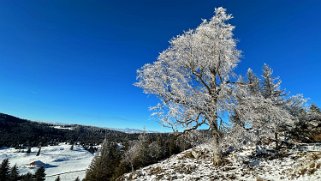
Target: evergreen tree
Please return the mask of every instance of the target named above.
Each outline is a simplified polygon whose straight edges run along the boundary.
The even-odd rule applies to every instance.
[[[35,175],[35,180],[38,181],[44,181],[45,179],[46,174],[45,173],[45,169],[42,165],[41,167],[37,169],[37,172],[36,170],[34,177]]]
[[[37,153],[36,156],[39,156],[41,152],[41,147],[40,145]]]
[[[260,93],[260,82],[257,76],[253,73],[252,69],[249,68],[247,72],[247,76],[249,88],[251,93],[256,95]]]
[[[76,181],[80,181],[79,177],[78,177],[74,180]]]
[[[109,142],[105,139],[103,143],[101,148],[100,155],[97,155],[92,162],[86,174],[86,176],[84,180],[88,181],[105,180],[110,180],[113,176],[115,170],[120,161],[120,155],[119,151],[117,147],[117,144]]]
[[[179,152],[179,150],[177,146],[176,141],[174,137],[170,137],[168,140],[168,154],[171,155],[172,155]]]
[[[139,137],[139,143],[138,143],[141,148],[139,149],[140,153],[139,152],[140,157],[139,155],[140,162],[138,166],[139,167],[141,167],[147,164],[151,161],[149,157],[149,139],[146,133],[147,132],[143,132]]]
[[[10,170],[9,161],[8,159],[4,159],[1,164],[0,171],[0,181],[5,181],[9,180],[10,176]]]
[[[284,98],[285,93],[284,92],[280,87],[281,83],[281,80],[272,76],[273,72],[271,68],[268,65],[264,64],[263,69],[263,75],[262,94],[265,99],[269,99],[272,101],[273,105],[280,108],[285,106],[286,102]],[[276,147],[278,150],[278,144],[279,140],[278,135],[278,131],[275,131],[275,135]],[[279,128],[282,125],[278,125]]]
[[[73,150],[74,149],[74,145],[72,144],[70,148],[70,150]]]
[[[252,69],[249,68],[247,72],[247,82],[243,80],[243,77],[241,77],[237,80],[242,84],[247,85],[247,87],[246,91],[236,91],[235,96],[236,99],[239,103],[239,105],[243,104],[244,100],[243,102],[244,97],[248,97],[244,95],[247,92],[256,96],[262,95],[261,94],[260,83],[258,78],[255,75],[252,70]],[[238,107],[234,107],[234,109],[231,113],[229,117],[231,123],[234,125],[232,129],[232,132],[236,132],[242,129],[238,129],[240,128],[244,128],[245,126],[245,122],[241,120],[241,115],[239,109],[238,111]],[[238,143],[241,141],[237,141]],[[242,89],[237,89],[240,90]],[[234,144],[236,143],[231,143]]]
[[[123,159],[122,159],[116,168],[114,172],[113,176],[111,180],[116,180],[125,173],[127,173],[131,171],[132,171],[131,168],[131,167],[128,163],[128,162]]]
[[[19,177],[19,174],[18,169],[16,165],[14,165],[11,170],[10,173],[10,181],[17,181]]]
[[[26,153],[29,154],[31,153],[31,147],[29,145]]]
[[[21,178],[22,181],[34,181],[33,176],[31,173],[26,173],[28,174],[23,175]]]
[[[95,153],[95,150],[93,146],[90,146],[87,151],[88,151],[93,154]]]
[[[59,176],[54,180],[56,181],[60,181],[60,176]]]
[[[315,113],[321,115],[321,111],[319,107],[318,107],[314,104],[313,103],[310,107],[310,112]]]
[[[264,64],[263,69],[263,79],[261,92],[264,98],[268,99],[268,98],[272,100],[276,105],[280,106],[284,104],[285,103],[282,97],[283,96],[285,95],[284,91],[280,89],[281,81],[281,80],[272,76],[273,72],[272,70],[268,65]]]
[[[303,95],[299,94],[291,97],[287,100],[287,103],[286,108],[291,115],[297,118],[302,122],[305,122],[307,119],[307,110],[305,105],[308,100],[306,98],[305,99]]]

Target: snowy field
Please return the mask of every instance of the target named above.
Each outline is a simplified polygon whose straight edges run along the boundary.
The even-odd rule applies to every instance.
[[[94,156],[94,155],[85,150],[80,146],[75,145],[73,150],[70,150],[71,145],[61,144],[57,146],[52,146],[42,147],[40,156],[36,156],[38,149],[36,146],[31,149],[32,153],[28,154],[19,152],[17,149],[11,148],[0,149],[0,162],[8,157],[11,167],[15,164],[18,166],[20,174],[24,174],[28,172],[34,173],[38,167],[36,167],[42,165],[45,167],[46,179],[47,181],[55,180],[59,174],[62,181],[66,181],[73,180],[77,177],[81,178],[80,179],[84,178],[86,170],[90,164]]]

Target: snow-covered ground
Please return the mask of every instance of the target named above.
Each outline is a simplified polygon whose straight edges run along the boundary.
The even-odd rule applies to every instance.
[[[79,176],[80,179],[84,178],[86,170],[90,164],[94,156],[94,155],[85,150],[81,146],[75,145],[72,151],[71,149],[70,151],[71,145],[61,144],[57,146],[49,146],[41,148],[41,154],[38,156],[36,156],[38,150],[37,146],[31,149],[32,153],[28,154],[19,152],[20,151],[13,148],[8,148],[0,149],[0,162],[8,157],[11,167],[15,164],[19,167],[19,173],[24,174],[28,172],[34,173],[38,166],[33,166],[33,162],[37,165],[42,165],[42,163],[45,168],[46,178],[47,181],[55,180],[58,175],[60,175],[61,180],[67,181],[72,180]]]
[[[321,180],[321,152],[290,152],[283,156],[275,159],[259,158],[252,157],[254,149],[250,147],[240,151],[231,153],[226,159],[225,165],[218,168],[213,166],[211,160],[210,146],[205,144],[183,152],[159,163],[155,164],[139,169],[132,173],[124,174],[123,180],[151,181],[166,180],[190,181],[227,180],[258,181],[296,180],[297,181],[317,181]]]
[[[73,130],[76,128],[74,127],[66,127],[58,125],[54,125],[56,126],[51,126],[52,128],[66,130]]]
[[[251,181],[259,180],[263,181],[272,180],[287,180],[308,181],[321,180],[321,152],[300,152],[294,151],[288,152],[285,156],[275,159],[257,158],[253,157],[254,148],[250,147],[238,152],[232,152],[226,159],[226,163],[224,166],[217,168],[213,166],[210,158],[211,152],[211,147],[206,143],[195,148],[187,150],[181,153],[159,163],[148,166],[131,173],[125,174],[122,180],[136,180],[140,181],[173,180],[189,181],[198,180],[202,181],[213,180],[247,180]],[[30,163],[34,162],[39,165],[43,164],[46,169],[46,180],[53,181],[59,175],[62,180],[66,181],[73,180],[77,177],[84,178],[86,170],[95,156],[85,150],[80,146],[74,146],[74,150],[70,150],[71,145],[63,144],[55,146],[42,147],[40,156],[36,156],[38,148],[34,147],[31,154],[22,153],[13,148],[8,148],[0,149],[0,161],[8,158],[12,167],[16,163],[20,173],[24,174],[28,172],[34,173],[37,168]]]

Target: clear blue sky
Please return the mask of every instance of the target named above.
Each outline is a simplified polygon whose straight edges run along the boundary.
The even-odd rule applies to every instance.
[[[151,120],[148,107],[156,103],[156,98],[142,94],[142,90],[133,86],[136,78],[136,70],[147,62],[151,62],[157,57],[158,53],[167,48],[168,42],[172,37],[198,25],[202,19],[211,17],[215,7],[222,6],[236,17],[230,22],[236,26],[235,36],[239,41],[238,48],[243,51],[242,60],[236,71],[242,74],[246,72],[247,68],[252,67],[257,74],[261,74],[261,68],[264,63],[269,64],[274,70],[275,75],[280,76],[283,81],[283,87],[293,94],[302,93],[312,101],[321,106],[321,1],[317,0],[278,0],[254,1],[244,0],[240,1],[230,0],[90,0],[21,1],[1,0],[0,8],[0,112],[6,113],[33,120],[52,121],[66,123],[74,123],[119,128],[144,128],[152,130],[163,130],[159,125]]]

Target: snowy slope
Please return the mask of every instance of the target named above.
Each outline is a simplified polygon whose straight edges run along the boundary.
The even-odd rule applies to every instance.
[[[34,162],[39,165],[44,164],[46,176],[46,180],[55,180],[58,174],[62,180],[74,180],[78,175],[81,180],[85,175],[86,170],[90,164],[94,156],[94,155],[85,150],[80,146],[75,145],[73,150],[70,150],[71,145],[61,144],[57,146],[52,146],[42,147],[40,156],[36,156],[38,149],[37,147],[32,148],[32,153],[29,155],[25,153],[17,152],[20,151],[13,148],[0,149],[0,160],[2,163],[2,160],[8,158],[11,166],[17,164],[20,173],[24,174],[28,172],[34,173],[38,166],[32,166],[30,163]]]
[[[212,165],[210,155],[210,145],[202,145],[200,146],[183,152],[159,163],[137,170],[133,173],[124,174],[123,180],[151,181],[162,180],[197,181],[196,180],[204,181],[213,180],[241,180],[252,181],[259,180],[263,181],[272,180],[289,180],[312,181],[321,180],[321,152],[292,152],[288,155],[277,159],[255,158],[251,157],[251,156],[255,148],[248,148],[241,151],[230,154],[226,159],[225,165],[217,168]]]

